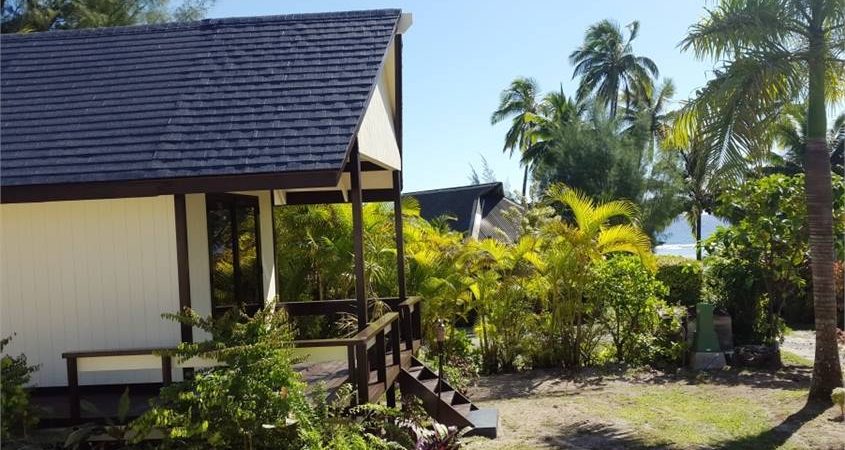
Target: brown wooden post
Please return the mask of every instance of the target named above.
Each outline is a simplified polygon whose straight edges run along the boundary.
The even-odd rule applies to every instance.
[[[390,339],[390,345],[392,350],[393,364],[396,365],[401,365],[401,348],[400,339],[401,319],[398,319],[391,324]]]
[[[167,355],[161,355],[162,365],[162,382],[164,386],[169,386],[172,382],[172,360],[171,356]]]
[[[393,171],[394,217],[394,226],[397,256],[397,269],[398,295],[400,303],[405,301],[407,297],[406,286],[405,261],[403,227],[401,185],[401,171]]]
[[[78,377],[77,358],[74,356],[68,356],[66,360],[67,372],[70,416],[72,420],[77,421],[81,418],[80,403],[80,391]]]
[[[179,311],[181,312],[192,307],[191,299],[188,245],[187,212],[186,205],[186,199],[184,194],[176,194],[174,197],[174,205],[176,240],[177,272],[179,303]],[[181,324],[180,328],[181,342],[189,343],[193,342],[193,332],[192,327],[186,324]],[[193,376],[193,369],[187,368],[183,368],[183,378],[188,379]]]
[[[351,201],[353,225],[355,276],[355,283],[357,307],[357,319],[359,331],[365,329],[368,324],[368,307],[365,290],[365,273],[363,247],[363,212],[361,178],[361,169],[357,141],[355,141],[350,157]]]
[[[369,377],[370,373],[367,355],[368,351],[366,342],[356,345],[355,351],[356,355],[356,368],[355,372],[356,377],[358,404],[363,404],[369,402]]]
[[[386,382],[386,342],[384,330],[380,330],[376,335],[375,340],[376,351],[375,352],[375,357],[377,377],[377,381],[384,383]]]
[[[179,311],[183,311],[187,308],[191,308],[190,277],[188,258],[188,241],[187,220],[186,201],[184,193],[174,195],[176,243],[178,285],[179,301]],[[181,324],[180,328],[182,342],[193,342],[193,330],[189,325]]]

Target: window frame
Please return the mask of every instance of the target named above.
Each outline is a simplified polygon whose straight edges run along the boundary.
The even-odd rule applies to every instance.
[[[229,225],[232,231],[232,247],[233,283],[235,305],[239,311],[244,311],[251,315],[256,311],[250,311],[250,308],[256,306],[260,309],[265,303],[263,279],[263,263],[261,251],[260,216],[260,206],[259,197],[254,195],[225,193],[208,193],[206,197],[206,230],[208,243],[210,302],[212,317],[219,318],[232,308],[232,306],[218,306],[214,297],[214,255],[213,236],[210,230],[210,224],[209,215],[215,204],[222,203],[228,207],[229,213]],[[257,263],[256,278],[257,286],[259,291],[256,296],[256,304],[246,303],[243,297],[239,295],[242,278],[239,243],[240,232],[238,228],[238,217],[237,212],[240,207],[254,207],[255,214],[254,223],[255,227],[256,265]]]

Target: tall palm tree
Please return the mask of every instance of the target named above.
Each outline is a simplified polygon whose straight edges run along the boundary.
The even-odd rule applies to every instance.
[[[498,108],[491,115],[491,124],[496,124],[510,118],[512,123],[505,137],[503,151],[512,156],[516,149],[521,154],[525,152],[531,144],[533,123],[528,119],[539,112],[539,104],[537,98],[539,90],[537,82],[531,78],[519,77],[512,81],[509,87],[502,91]],[[527,182],[529,171],[529,165],[524,164],[524,177],[522,187],[522,196],[525,200],[527,193]]]
[[[731,141],[740,143],[759,131],[749,124],[769,121],[786,105],[800,100],[807,102],[807,125],[805,163],[809,234],[816,333],[816,351],[810,396],[816,398],[828,398],[832,389],[842,385],[842,374],[836,342],[836,310],[833,267],[834,260],[831,167],[826,140],[827,122],[826,107],[843,97],[845,65],[845,0],[722,0],[716,7],[708,11],[700,22],[692,26],[688,35],[680,45],[685,49],[692,49],[698,57],[710,57],[726,61],[722,70],[715,79],[710,81],[691,106],[709,105],[716,108],[723,119],[721,131]]]
[[[587,28],[583,44],[570,55],[569,59],[575,66],[573,77],[581,76],[577,97],[580,102],[593,94],[607,106],[609,106],[611,116],[616,118],[618,101],[621,94],[627,105],[632,101],[633,92],[652,82],[652,78],[656,78],[659,72],[655,63],[650,58],[634,55],[631,42],[638,36],[639,22],[635,21],[628,25],[629,33],[626,39],[618,24],[608,20],[603,20]]]

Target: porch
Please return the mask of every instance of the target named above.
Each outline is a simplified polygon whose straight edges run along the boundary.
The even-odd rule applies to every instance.
[[[368,324],[364,329],[349,337],[302,340],[293,341],[294,354],[307,359],[294,366],[310,389],[323,385],[327,396],[332,397],[343,384],[350,383],[356,394],[356,403],[377,402],[386,397],[387,404],[395,404],[395,385],[403,369],[409,369],[421,342],[421,297],[411,297],[404,300],[397,297],[377,299],[389,305],[391,311]],[[42,426],[60,426],[116,418],[119,398],[128,388],[130,400],[129,417],[137,417],[149,408],[149,400],[156,397],[160,388],[172,383],[173,369],[198,369],[214,365],[214,361],[202,360],[178,361],[165,353],[172,348],[155,348],[75,351],[62,353],[67,365],[68,386],[34,390],[32,396],[33,404],[43,412]],[[79,374],[128,369],[161,371],[161,383],[148,383],[125,385],[115,384],[101,385],[79,383]],[[291,317],[320,316],[334,316],[355,311],[357,300],[329,300],[325,301],[294,302],[282,303]]]

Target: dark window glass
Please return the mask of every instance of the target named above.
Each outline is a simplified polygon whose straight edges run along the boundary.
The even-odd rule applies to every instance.
[[[236,306],[251,315],[262,306],[263,290],[261,274],[258,230],[259,214],[257,198],[250,196],[223,194],[208,194],[207,199],[207,207],[213,314],[217,318]]]

